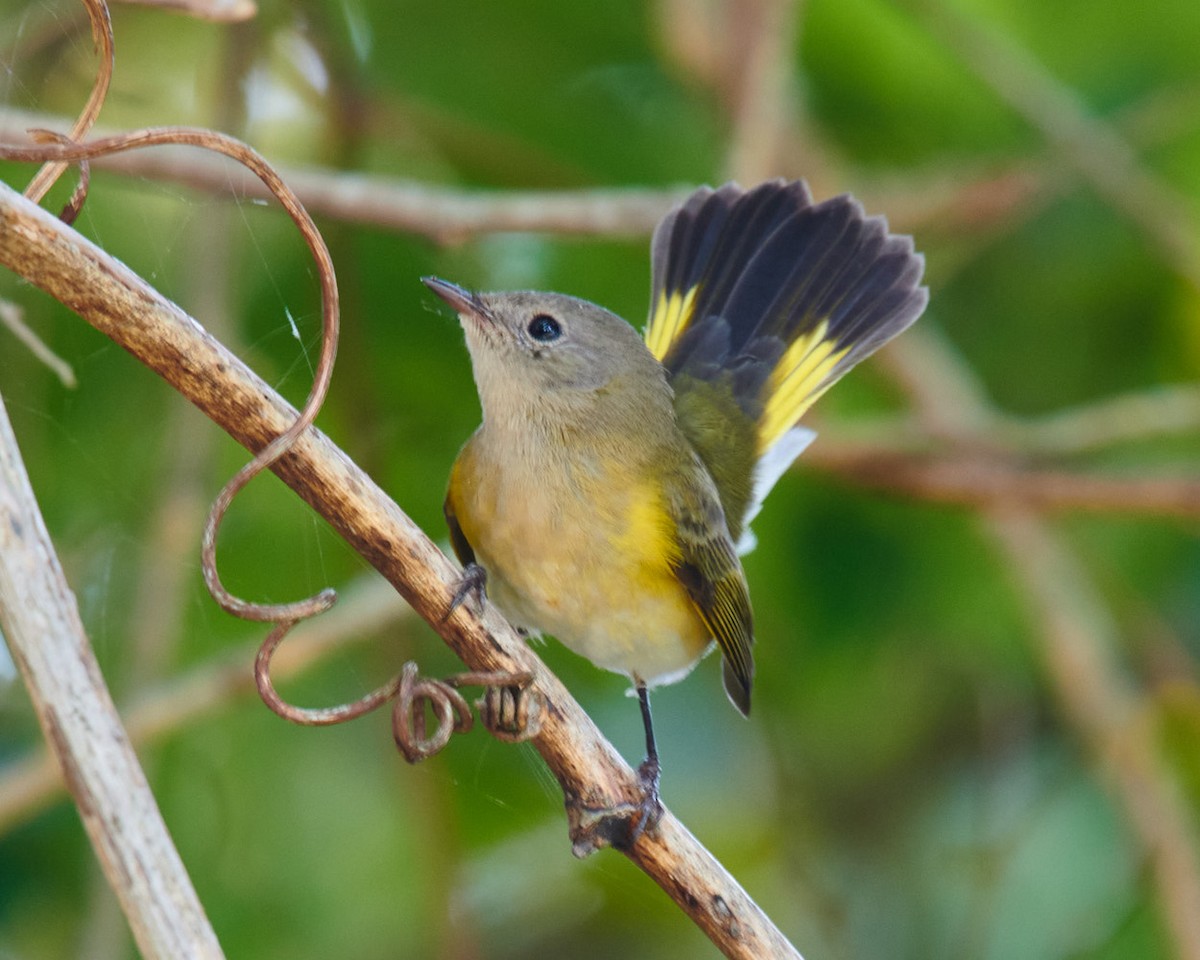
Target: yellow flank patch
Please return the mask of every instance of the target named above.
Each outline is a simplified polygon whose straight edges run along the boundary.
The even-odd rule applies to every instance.
[[[663,502],[661,488],[655,483],[645,483],[630,500],[623,533],[616,542],[620,554],[629,558],[631,569],[638,570],[638,575],[651,581],[670,572],[671,566],[678,554],[678,547],[672,534],[670,521]]]
[[[776,366],[772,374],[764,412],[759,424],[758,448],[760,456],[797,423],[802,414],[814,403],[828,385],[824,381],[848,351],[849,347],[837,350],[835,341],[825,339],[829,322],[824,320],[809,333],[793,342]]]
[[[669,294],[665,291],[661,294],[645,333],[645,340],[653,355],[661,362],[674,342],[687,327],[692,318],[691,314],[699,288],[697,284],[685,293],[674,291]]]
[[[468,487],[473,487],[476,473],[474,452],[472,444],[468,443],[459,454],[452,467],[448,487],[448,504],[463,535],[469,544],[478,546],[481,530],[493,521],[489,511],[485,514],[477,497],[468,500],[465,496]]]

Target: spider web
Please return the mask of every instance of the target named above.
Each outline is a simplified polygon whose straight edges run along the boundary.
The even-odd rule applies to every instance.
[[[94,163],[89,197],[74,227],[121,261],[193,316],[297,405],[309,390],[319,348],[321,323],[317,283],[302,242],[276,205],[241,194],[242,169],[225,159],[229,188],[222,193],[193,189],[158,174],[117,175]],[[162,403],[161,434],[147,443],[168,449],[173,430],[215,435],[212,426],[189,411],[175,418],[171,409],[180,405],[148,377],[130,378],[130,397],[103,393],[101,383],[112,378],[112,368],[126,363],[120,350],[67,319],[46,299],[8,273],[0,275],[0,302],[12,306],[28,327],[77,376],[77,389],[55,382],[10,330],[0,326],[0,384],[20,438],[29,436],[29,469],[54,539],[63,544],[63,513],[54,508],[56,475],[86,474],[113,511],[129,515],[143,509],[120,468],[92,439],[88,409],[102,408],[114,420],[138,418],[137,403]],[[66,130],[89,92],[96,61],[87,20],[75,0],[39,0],[0,12],[0,138],[15,139],[30,125]],[[142,87],[146,54],[118,37],[117,71],[96,132],[111,132],[166,121],[222,129],[229,113],[220,100],[219,58],[170,54],[161,89]],[[124,591],[120,581],[137,577],[139,540],[151,524],[131,535],[112,519],[98,514],[83,554],[78,597],[82,615],[98,654],[119,657],[126,640],[119,619],[107,613]],[[243,115],[282,124],[307,106],[270,62],[251,66],[241,90]],[[212,463],[189,463],[185,438],[159,462],[165,485],[184,486],[204,467],[200,488],[215,494]],[[42,205],[58,211],[77,181],[78,171],[68,170]],[[5,164],[0,174],[8,185],[20,191],[33,176],[37,167]],[[184,565],[194,584],[198,584],[198,524],[186,555],[167,562]],[[179,21],[182,49],[204,46],[203,26]],[[323,539],[312,534],[302,551],[320,574],[325,568]],[[0,684],[10,683],[16,672],[5,643],[0,643]],[[320,66],[310,64],[300,79],[318,87],[323,81]],[[59,450],[55,471],[38,460],[38,448]],[[200,586],[192,586],[190,606],[211,603]],[[179,148],[181,161],[199,151]],[[215,91],[205,103],[196,91]],[[162,20],[157,10],[137,14]],[[204,448],[219,453],[209,436]],[[228,457],[215,458],[223,471]]]

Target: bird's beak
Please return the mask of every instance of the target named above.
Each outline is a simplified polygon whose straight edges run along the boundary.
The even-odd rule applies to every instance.
[[[490,312],[477,295],[451,282],[432,276],[422,277],[422,282],[433,292],[449,305],[461,316],[467,316],[490,325],[493,321]]]

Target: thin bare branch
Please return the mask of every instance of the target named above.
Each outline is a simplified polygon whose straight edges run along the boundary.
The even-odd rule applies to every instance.
[[[270,468],[319,513],[410,602],[474,671],[530,673],[547,708],[541,732],[533,743],[557,777],[575,814],[636,804],[641,794],[636,776],[557,679],[489,603],[479,615],[462,604],[447,616],[458,579],[457,570],[409,518],[321,432],[311,428]],[[295,421],[297,412],[175,305],[163,299],[132,272],[74,232],[0,184],[0,261],[59,300],[155,371],[248,449],[259,451]],[[731,957],[797,957],[796,951],[732,877],[668,812],[656,832],[647,831],[625,853],[671,895],[725,954]]]
[[[898,428],[894,422],[887,426],[892,443],[869,424],[865,431],[876,453],[931,449],[931,440],[948,441],[959,457],[963,451],[980,450],[996,455],[1008,454],[1013,469],[1026,469],[1020,459],[1051,455],[1068,457],[1135,441],[1200,432],[1200,389],[1191,385],[1162,386],[1112,397],[1037,418],[1023,419],[1004,414],[987,401],[983,385],[936,327],[924,326],[879,352],[878,360],[916,402],[917,422]],[[1184,514],[1191,513],[1193,476],[1179,478],[1146,478],[1154,489],[1160,479],[1164,484],[1151,500],[1163,495],[1165,504],[1177,498]],[[1081,476],[1083,484],[1101,490],[1106,477],[1094,474]],[[1135,481],[1111,478],[1118,485]]]
[[[865,486],[934,501],[969,506],[984,506],[1001,502],[1020,503],[1039,510],[1101,512],[1150,515],[1190,519],[1200,518],[1200,480],[1195,473],[1173,477],[1122,477],[1099,473],[1031,467],[1009,457],[958,451],[943,455],[923,455],[844,443],[822,442],[805,455],[797,469],[823,468]]]
[[[1034,420],[1008,420],[1001,429],[1002,440],[1026,452],[1064,456],[1089,452],[1123,443],[1179,434],[1200,433],[1200,387],[1188,385],[1160,387],[1145,391],[1120,395],[1075,408],[1065,410]]]
[[[102,0],[83,0],[91,25],[93,38],[100,59],[92,91],[82,112],[71,127],[69,139],[76,140],[83,138],[93,127],[107,94],[112,78],[114,59],[114,41],[111,21],[107,6]],[[67,167],[68,163],[61,161],[51,161],[43,166],[25,190],[25,196],[38,203]]]
[[[9,301],[0,299],[0,324],[7,328],[15,337],[23,343],[33,356],[54,373],[64,387],[71,389],[77,387],[77,381],[72,367],[49,348],[45,343],[24,321],[20,307]]]
[[[105,685],[28,480],[4,406],[0,400],[0,625],[29,691],[44,734],[54,752],[109,883],[121,903],[142,954],[146,958],[220,960],[222,952],[168,832]]]
[[[738,0],[730,5],[730,11],[736,18],[736,30],[744,42],[728,46],[737,51],[738,74],[732,110],[733,127],[726,169],[730,177],[750,185],[777,175],[786,168],[785,154],[791,141],[795,76],[792,69],[792,50],[798,19],[799,0]]]
[[[440,243],[457,243],[479,234],[512,231],[538,231],[575,235],[648,235],[664,213],[690,191],[686,188],[661,190],[635,188],[551,191],[469,192],[394,178],[315,168],[278,168],[280,174],[312,213],[424,235]],[[268,199],[271,195],[255,177],[214,156],[167,148],[93,159],[93,167],[173,182],[221,195]],[[26,130],[53,126],[57,119],[11,109],[0,113],[0,141],[16,144],[31,142]]]
[[[804,463],[820,462],[836,469],[844,464],[851,468],[874,457],[918,455],[942,461],[972,459],[981,452],[1003,461],[1003,466],[1011,471],[1029,472],[1028,461],[1074,457],[1133,443],[1200,433],[1200,388],[1183,384],[1158,386],[1111,397],[1037,417],[1017,417],[997,411],[990,415],[985,429],[954,436],[952,444],[925,429],[910,415],[854,419],[823,428],[822,444],[804,457]],[[902,380],[910,364],[899,365],[890,361],[886,350],[879,354],[893,374]],[[1097,477],[1104,479],[1103,474],[1083,474],[1085,485]],[[1121,484],[1128,481],[1119,477],[1107,477]],[[1165,478],[1170,485],[1180,478]]]
[[[473,192],[437,187],[421,182],[317,168],[279,168],[279,172],[312,213],[424,235],[442,243],[457,243],[479,234],[512,231],[537,231],[575,235],[647,235],[670,207],[691,192],[689,188],[658,190],[637,188],[551,191]],[[267,199],[272,196],[255,177],[212,155],[170,148],[92,159],[93,167],[167,181],[204,190],[217,195]],[[0,141],[13,144],[32,143],[27,130],[52,128],[63,123],[62,118],[14,110],[0,111]]]

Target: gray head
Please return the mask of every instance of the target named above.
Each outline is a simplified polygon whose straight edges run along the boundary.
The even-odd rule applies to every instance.
[[[530,404],[543,409],[548,401],[554,410],[585,409],[603,395],[628,393],[642,400],[670,398],[663,369],[628,322],[591,302],[560,294],[529,291],[475,294],[441,279],[426,276],[422,282],[458,312],[463,327],[485,416],[505,410],[515,413]]]

